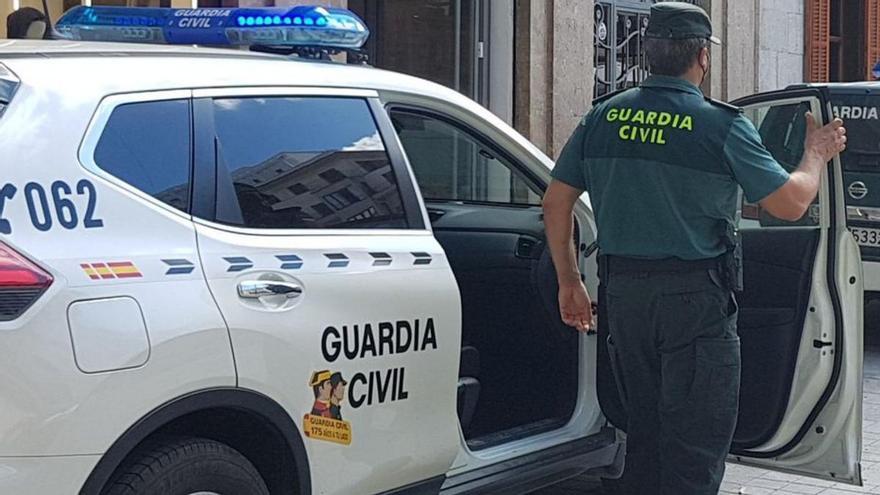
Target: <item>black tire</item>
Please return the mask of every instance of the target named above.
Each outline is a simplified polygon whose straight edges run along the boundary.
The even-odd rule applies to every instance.
[[[269,495],[266,484],[253,464],[239,452],[225,444],[204,438],[169,438],[161,441],[148,444],[134,452],[114,477],[113,481],[103,490],[103,495],[189,495],[201,492],[215,493],[219,495]]]

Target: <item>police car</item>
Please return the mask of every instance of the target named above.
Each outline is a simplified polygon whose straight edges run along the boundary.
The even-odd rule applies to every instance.
[[[560,323],[540,204],[553,162],[489,111],[451,90],[419,79],[366,67],[309,59],[317,54],[358,49],[369,31],[351,12],[320,8],[175,10],[80,7],[69,12],[56,28],[65,40],[0,42],[0,447],[0,494],[333,494],[524,493],[586,471],[612,477],[620,473],[624,419],[600,335],[581,335]],[[809,221],[793,226],[743,219],[746,290],[740,298],[744,364],[741,412],[731,460],[859,485],[861,441],[861,270],[858,248],[846,229],[842,175],[835,159]],[[823,90],[807,89],[746,102],[759,127],[769,109],[804,104],[827,121],[831,109]],[[576,239],[585,280],[595,295],[595,227],[587,196],[576,208]],[[263,45],[263,51],[297,51],[301,57],[169,45]],[[694,389],[714,380],[710,374],[694,376]]]
[[[864,282],[866,304],[880,304],[880,83],[872,82],[832,83],[789,86],[788,90],[811,88],[824,92],[832,107],[833,114],[844,120],[848,137],[848,146],[841,156],[844,193],[847,209],[847,222],[854,238],[860,247],[865,275]],[[781,155],[799,152],[798,143],[788,143],[782,138],[788,133],[804,133],[802,122],[798,122],[793,113],[796,107],[776,110],[766,120],[761,132],[766,144]],[[867,331],[875,330],[869,317]],[[789,163],[789,168],[796,164]]]

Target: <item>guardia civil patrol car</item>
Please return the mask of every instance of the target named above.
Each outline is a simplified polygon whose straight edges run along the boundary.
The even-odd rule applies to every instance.
[[[361,66],[310,60],[311,55],[359,48],[369,31],[352,13],[322,8],[177,10],[80,7],[69,12],[56,28],[65,40],[0,42],[0,436],[0,494],[286,494],[307,495],[524,493],[583,472],[614,478],[621,470],[625,422],[601,335],[581,335],[559,322],[554,274],[545,239],[539,200],[550,179],[551,160],[498,118],[454,91],[411,77]],[[809,219],[792,225],[753,216],[754,205],[742,205],[746,290],[740,298],[744,390],[731,460],[848,483],[860,484],[862,275],[858,247],[846,229],[844,180],[836,158]],[[759,128],[771,110],[803,105],[829,120],[827,92],[807,88],[743,103]],[[595,227],[588,197],[576,206],[576,243],[586,283],[595,295]],[[298,52],[301,57],[169,45],[263,45],[263,51]],[[694,389],[714,380],[709,374],[694,376]],[[793,147],[798,135],[783,136]]]

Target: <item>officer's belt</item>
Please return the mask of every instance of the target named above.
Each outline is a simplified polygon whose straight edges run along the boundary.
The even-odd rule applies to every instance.
[[[722,257],[696,260],[684,260],[677,258],[651,259],[641,259],[607,255],[600,257],[600,262],[608,274],[645,273],[684,273],[695,272],[713,269],[717,269],[722,261]]]

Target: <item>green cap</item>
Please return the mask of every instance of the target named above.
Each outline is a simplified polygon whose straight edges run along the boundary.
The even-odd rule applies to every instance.
[[[687,39],[700,38],[707,39],[716,44],[720,44],[720,40],[712,35],[712,27],[710,18],[704,10],[698,6],[683,2],[663,2],[652,5],[649,23],[645,35],[650,38],[669,39]]]

